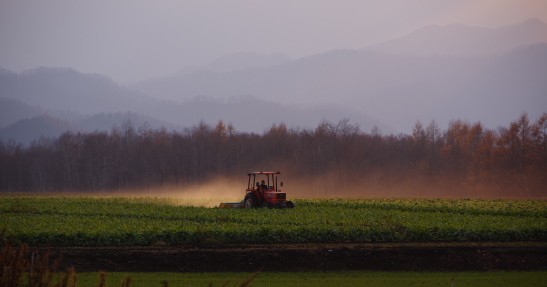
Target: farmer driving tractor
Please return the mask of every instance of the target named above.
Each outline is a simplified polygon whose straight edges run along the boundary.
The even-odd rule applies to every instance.
[[[293,201],[286,201],[286,193],[281,191],[280,187],[283,187],[283,182],[278,183],[278,177],[281,172],[261,171],[257,172],[251,172],[247,173],[248,177],[248,184],[244,200],[240,202],[226,203],[221,203],[220,208],[256,208],[260,207],[277,208],[294,208]]]

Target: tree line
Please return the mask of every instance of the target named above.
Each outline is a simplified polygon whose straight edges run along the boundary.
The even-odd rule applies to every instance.
[[[260,169],[282,169],[287,172],[319,176],[327,172],[352,175],[362,179],[393,182],[417,179],[441,181],[447,179],[469,186],[496,184],[534,194],[547,195],[547,112],[538,119],[532,122],[525,113],[506,127],[493,130],[485,128],[480,122],[472,123],[461,120],[452,120],[446,130],[441,130],[435,120],[425,124],[416,121],[412,134],[384,135],[377,129],[366,133],[346,119],[336,123],[324,121],[314,129],[289,128],[284,124],[274,124],[261,134],[237,132],[234,127],[221,121],[214,125],[202,123],[183,131],[168,131],[164,129],[152,129],[145,126],[136,128],[129,122],[108,132],[76,133],[67,132],[56,138],[43,138],[25,146],[11,142],[0,142],[0,191],[100,191],[131,188],[143,188],[173,184],[184,185],[196,183],[217,175],[233,175]]]

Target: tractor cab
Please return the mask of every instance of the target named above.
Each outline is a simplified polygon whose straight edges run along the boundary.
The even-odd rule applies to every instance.
[[[280,172],[248,172],[248,184],[244,201],[244,207],[247,208],[261,207],[278,208],[293,208],[294,204],[290,201],[286,201],[286,193],[281,191],[281,187],[283,187],[283,182],[278,180]]]

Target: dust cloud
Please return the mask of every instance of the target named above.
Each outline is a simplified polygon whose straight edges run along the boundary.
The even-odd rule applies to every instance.
[[[466,198],[485,199],[547,199],[544,193],[531,193],[520,185],[511,186],[504,184],[483,184],[463,182],[459,180],[445,178],[436,180],[414,177],[405,177],[389,179],[380,174],[370,174],[366,176],[337,171],[325,173],[318,175],[305,175],[295,172],[280,175],[279,183],[283,182],[283,187],[279,187],[280,191],[287,193],[287,200],[304,199],[318,199],[339,198],[356,199],[379,198],[431,198],[462,199]],[[222,202],[241,202],[244,198],[247,186],[247,176],[232,175],[216,178],[190,185],[167,185],[144,188],[111,191],[87,192],[70,192],[24,193],[18,192],[10,193],[15,195],[60,196],[67,197],[78,196],[104,198],[119,198],[160,199],[170,204],[187,206],[216,207]]]
[[[434,198],[457,199],[471,198],[482,199],[547,199],[543,194],[530,194],[521,187],[512,187],[500,184],[473,184],[459,180],[446,178],[436,180],[416,177],[386,179],[383,175],[379,174],[366,176],[353,175],[349,172],[342,172],[336,171],[310,176],[290,172],[286,175],[282,173],[279,178],[279,183],[283,182],[283,187],[278,188],[283,192],[287,192],[287,200],[302,199],[316,199],[339,198],[355,199],[378,198]],[[239,202],[243,200],[247,186],[247,177],[235,175],[231,177],[218,177],[205,182],[182,187],[178,186],[163,187],[118,194],[123,196],[136,197],[149,197],[164,198],[173,204],[180,205],[213,207],[217,206],[222,202]]]
[[[349,172],[331,171],[320,175],[304,177],[290,176],[284,184],[287,198],[304,198],[308,199],[335,198],[351,198],[355,199],[378,198],[430,198],[463,199],[467,198],[478,199],[547,199],[544,192],[534,192],[522,185],[510,185],[499,182],[484,183],[480,182],[465,181],[448,177],[440,177],[436,179],[416,176],[404,176],[393,178],[388,178],[381,173],[364,175],[356,174]]]
[[[93,193],[88,195],[103,197],[146,198],[163,199],[169,203],[177,205],[212,207],[218,206],[222,202],[239,202],[243,200],[247,184],[246,180],[237,181],[226,177],[219,177],[206,182],[189,185],[168,185],[139,189],[123,190],[112,192],[106,192],[97,194]]]
[[[239,202],[243,200],[247,186],[247,179],[242,177],[241,180],[237,180],[225,177],[218,177],[205,182],[188,185],[166,185],[141,188],[111,190],[93,191],[69,191],[47,192],[0,192],[0,196],[4,195],[9,196],[32,196],[65,197],[117,198],[161,200],[169,204],[189,206],[194,206],[213,207],[217,206],[222,202]]]

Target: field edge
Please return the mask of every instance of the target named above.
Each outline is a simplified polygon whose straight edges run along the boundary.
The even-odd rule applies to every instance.
[[[543,271],[547,270],[547,242],[503,242],[499,243],[471,242],[422,242],[420,243],[381,243],[359,244],[344,243],[332,244],[282,244],[215,246],[155,246],[75,247],[60,247],[46,248],[55,253],[62,254],[64,267],[74,266],[78,271],[145,272],[253,272],[259,270],[275,272],[338,271],[346,270],[373,271],[493,271],[498,270]]]

